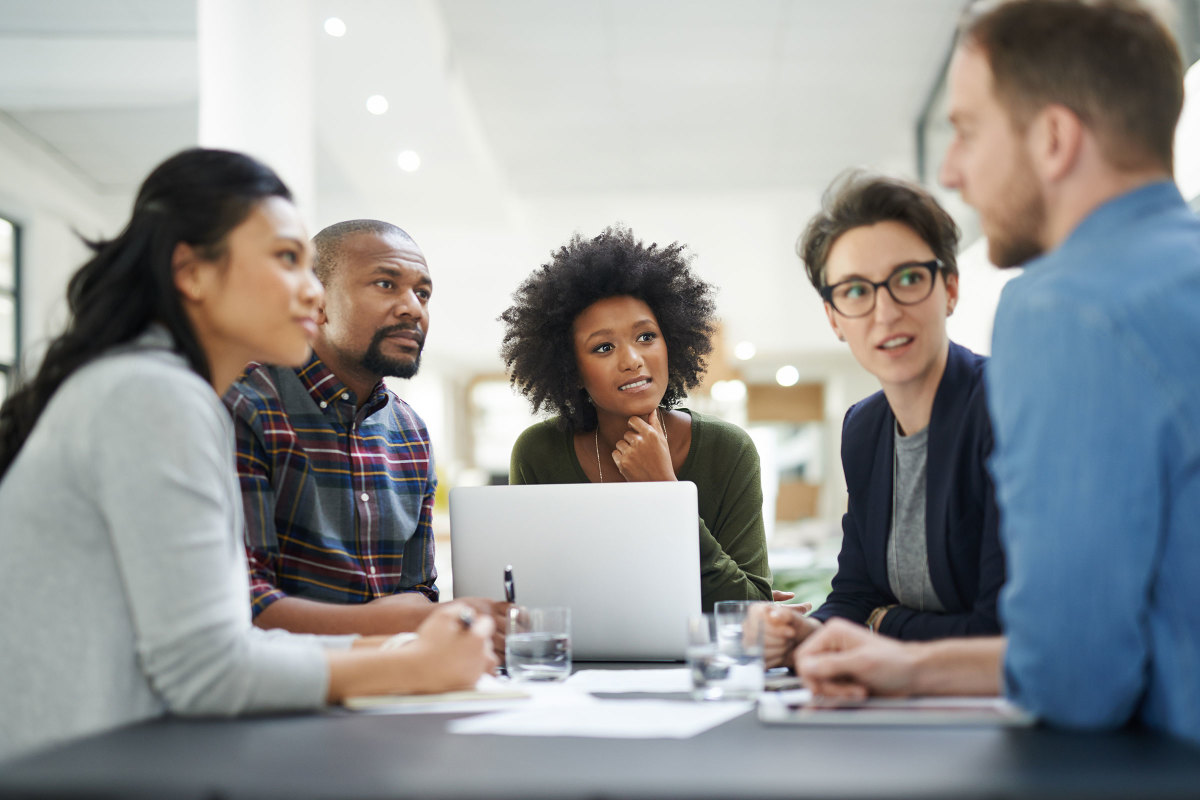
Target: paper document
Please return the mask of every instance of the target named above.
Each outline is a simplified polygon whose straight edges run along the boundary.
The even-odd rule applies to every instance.
[[[377,713],[399,714],[410,713],[455,713],[463,711],[486,711],[512,707],[529,698],[530,694],[515,684],[500,680],[490,675],[483,675],[473,690],[467,690],[436,694],[378,695],[352,697],[344,699],[343,706],[350,710]]]
[[[566,685],[578,690],[595,693],[635,693],[640,692],[657,693],[690,692],[692,687],[690,674],[688,668],[673,668],[669,669],[608,669],[581,670],[568,678]]]
[[[525,736],[564,736],[610,738],[690,738],[749,711],[754,705],[749,702],[703,702],[656,700],[598,700],[592,703],[561,707],[535,705],[515,710],[492,713],[451,721],[447,729],[453,734],[491,734]]]

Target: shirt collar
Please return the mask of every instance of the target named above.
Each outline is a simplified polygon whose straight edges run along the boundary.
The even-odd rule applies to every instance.
[[[1061,252],[1068,252],[1081,243],[1090,243],[1107,240],[1115,231],[1122,230],[1131,222],[1149,215],[1157,214],[1172,206],[1184,204],[1184,200],[1173,180],[1166,179],[1146,184],[1106,201],[1091,212],[1077,225],[1059,247],[1028,263],[1026,267],[1033,267]]]
[[[295,370],[302,384],[316,403],[322,408],[335,407],[341,403],[347,403],[353,408],[357,403],[357,399],[353,391],[349,389],[313,351],[304,365]],[[368,415],[375,412],[387,403],[387,390],[381,379],[373,388],[371,396],[361,411]]]

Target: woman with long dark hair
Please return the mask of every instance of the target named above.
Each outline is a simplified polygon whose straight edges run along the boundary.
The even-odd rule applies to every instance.
[[[468,686],[493,665],[490,620],[465,621],[447,613],[432,615],[415,641],[400,649],[378,648],[379,640],[301,636],[258,630],[251,625],[239,489],[233,467],[232,426],[219,398],[249,360],[298,364],[307,357],[322,289],[311,271],[308,238],[286,187],[271,170],[249,157],[225,151],[190,149],[158,166],[141,186],[128,226],[115,239],[91,243],[94,255],[70,280],[68,328],[50,344],[39,370],[0,407],[0,620],[5,640],[0,656],[0,757],[74,736],[168,713],[224,715],[260,710],[314,708],[352,694],[439,691]]]

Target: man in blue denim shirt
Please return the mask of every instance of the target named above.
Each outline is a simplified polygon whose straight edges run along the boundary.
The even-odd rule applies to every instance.
[[[1026,265],[1026,274],[1006,287],[996,317],[988,381],[996,445],[992,461],[1010,577],[1000,599],[1006,638],[902,646],[848,625],[829,626],[800,649],[798,668],[815,691],[831,694],[992,693],[999,691],[1053,724],[1077,728],[1114,728],[1133,720],[1200,744],[1200,378],[1200,220],[1189,210],[1172,180],[1174,127],[1182,104],[1182,68],[1171,36],[1148,14],[1132,5],[1018,0],[967,22],[950,73],[951,120],[957,132],[943,166],[941,180],[979,210],[992,261],[1001,266]]]

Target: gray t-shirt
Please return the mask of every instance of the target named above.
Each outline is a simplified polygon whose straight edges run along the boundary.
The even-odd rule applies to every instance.
[[[888,578],[892,591],[902,606],[922,611],[943,612],[944,608],[933,587],[929,571],[926,532],[926,471],[929,427],[908,436],[901,436],[897,423],[894,433],[893,506],[892,522],[887,551]]]
[[[303,636],[259,630],[251,624],[247,565],[242,536],[242,503],[234,466],[232,423],[214,390],[173,351],[166,329],[153,327],[138,340],[79,369],[55,393],[0,485],[0,694],[0,760],[39,746],[165,714],[229,715],[259,710],[316,708],[323,704],[329,678],[324,646],[349,646],[348,638]]]

